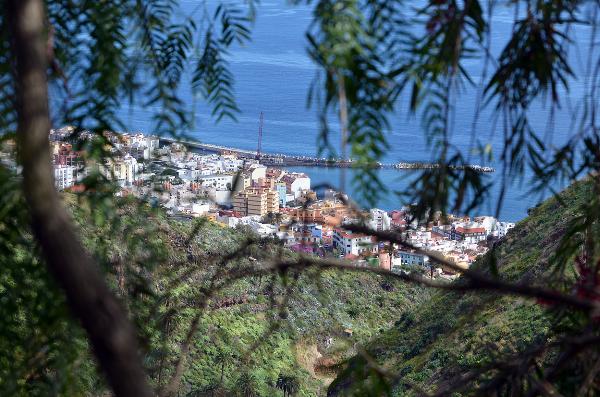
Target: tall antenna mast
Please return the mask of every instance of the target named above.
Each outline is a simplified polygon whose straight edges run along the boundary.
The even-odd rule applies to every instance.
[[[259,122],[258,139],[258,144],[257,148],[256,159],[260,159],[261,155],[262,143],[263,130],[264,120],[264,114],[261,110]]]

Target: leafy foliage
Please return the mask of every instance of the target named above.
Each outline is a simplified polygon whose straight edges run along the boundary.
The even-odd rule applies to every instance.
[[[12,174],[0,166],[0,184],[7,189],[0,202],[0,265],[2,272],[0,279],[0,310],[3,320],[0,325],[0,393],[4,395],[26,396],[33,395],[76,395],[95,388],[98,381],[94,373],[94,366],[87,358],[87,343],[81,329],[70,317],[62,292],[49,275],[28,232],[22,226],[28,217],[24,201]]]

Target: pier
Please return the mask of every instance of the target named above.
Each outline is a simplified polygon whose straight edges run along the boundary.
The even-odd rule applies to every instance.
[[[354,164],[353,160],[334,159],[274,153],[268,153],[262,152],[258,157],[256,151],[248,150],[237,148],[194,141],[177,139],[166,137],[160,137],[161,144],[167,143],[170,144],[177,143],[192,149],[212,153],[232,153],[241,158],[252,159],[258,158],[261,164],[268,166],[288,167],[295,166],[318,167],[347,168],[352,168]],[[409,170],[424,169],[432,169],[439,168],[440,164],[423,162],[401,162],[390,164],[378,162],[373,165],[374,168],[387,169]],[[455,167],[458,169],[470,169],[478,172],[487,173],[494,172],[494,168],[476,165],[467,165],[462,167]]]

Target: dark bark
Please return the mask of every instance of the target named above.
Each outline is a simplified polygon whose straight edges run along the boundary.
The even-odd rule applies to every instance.
[[[44,6],[42,0],[6,0],[5,20],[9,25],[14,64],[18,120],[17,134],[19,159],[23,168],[24,193],[30,209],[33,232],[41,248],[48,267],[60,286],[64,289],[71,312],[81,323],[88,335],[95,354],[116,396],[152,396],[138,352],[134,329],[128,319],[125,311],[107,285],[98,267],[85,250],[55,189],[48,138],[50,126],[48,99],[46,40]]]

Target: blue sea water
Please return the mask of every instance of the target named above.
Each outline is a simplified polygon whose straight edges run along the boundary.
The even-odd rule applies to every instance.
[[[311,21],[312,5],[291,5],[284,1],[262,1],[258,7],[258,14],[251,42],[230,52],[228,59],[236,79],[235,86],[236,96],[241,112],[236,123],[227,119],[216,124],[210,115],[210,109],[198,98],[193,98],[187,89],[181,92],[188,103],[196,105],[195,125],[191,135],[202,141],[247,149],[256,149],[259,113],[264,112],[265,117],[263,141],[263,152],[316,155],[318,127],[315,109],[307,109],[307,92],[317,70],[307,55],[305,33]],[[494,121],[496,115],[491,108],[485,108],[474,125],[474,115],[479,96],[477,88],[466,88],[455,102],[452,143],[464,151],[470,150],[474,132],[476,140],[491,144],[495,153],[499,153],[502,141],[501,125]],[[402,99],[392,121],[392,127],[387,136],[391,148],[384,158],[386,162],[431,160],[431,151],[425,141],[419,118],[406,116],[407,99]],[[573,113],[583,93],[582,81],[571,81],[569,93],[565,93],[562,109],[552,115],[549,107],[540,102],[529,115],[536,130],[547,132],[544,139],[557,144],[565,140],[572,128]],[[508,189],[500,218],[514,221],[526,216],[527,209],[537,203],[541,196],[528,194],[528,183],[515,183]],[[510,35],[513,18],[512,9],[499,7],[494,14],[492,28],[492,53],[499,53]],[[152,133],[151,116],[156,109],[134,106],[121,112],[128,129]],[[579,72],[585,66],[580,52],[588,47],[589,37],[585,30],[575,31],[577,47],[570,52],[570,60],[575,71]],[[378,173],[390,191],[401,191],[407,187],[406,171],[382,170]],[[310,175],[314,183],[338,184],[340,169],[298,168]],[[393,192],[379,198],[378,206],[387,209],[397,208],[404,204]],[[472,59],[464,63],[476,82],[481,78],[482,59]],[[492,197],[491,204],[477,211],[481,214],[494,212],[496,197]],[[195,9],[197,3],[183,0],[183,11]],[[498,196],[498,174],[491,177],[496,180],[493,196]],[[336,119],[332,119],[331,130],[337,131]],[[353,188],[347,189],[352,196]]]

